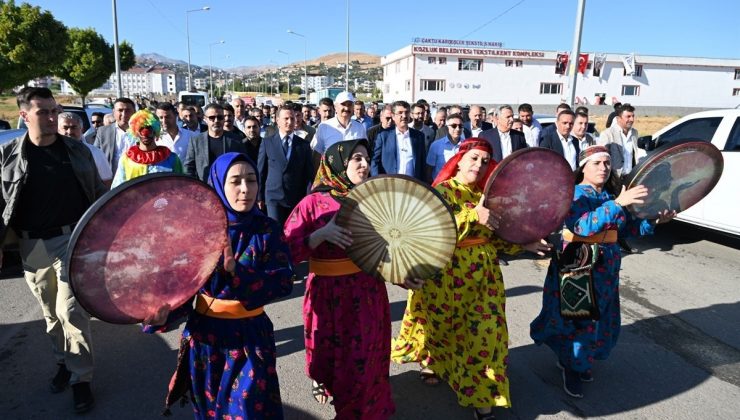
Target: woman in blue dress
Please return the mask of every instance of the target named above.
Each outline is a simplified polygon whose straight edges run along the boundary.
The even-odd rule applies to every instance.
[[[293,272],[287,244],[281,226],[261,213],[255,206],[259,181],[256,165],[245,154],[227,153],[218,157],[211,168],[209,180],[226,208],[229,222],[228,233],[231,243],[224,251],[224,256],[210,278],[195,297],[195,310],[191,301],[171,312],[166,305],[144,322],[145,332],[165,331],[175,326],[177,320],[187,316],[187,324],[183,331],[177,369],[171,383],[166,403],[168,407],[190,392],[196,419],[230,418],[253,419],[283,419],[283,414],[276,367],[276,350],[273,326],[268,316],[264,313],[263,306],[292,292]]]
[[[570,242],[598,243],[598,259],[592,270],[593,283],[600,316],[598,320],[577,320],[565,319],[561,316],[559,280],[557,266],[554,260],[550,264],[543,290],[543,306],[539,316],[530,324],[530,335],[537,344],[546,344],[558,357],[557,367],[561,369],[565,392],[572,397],[583,398],[582,382],[593,382],[592,367],[594,360],[605,360],[616,345],[620,330],[619,274],[621,258],[617,237],[653,234],[655,223],[664,223],[675,217],[675,212],[662,211],[657,220],[649,221],[635,218],[624,208],[631,204],[642,203],[649,192],[643,185],[627,190],[622,186],[619,192],[615,174],[611,170],[609,153],[605,147],[596,145],[583,150],[579,156],[579,166],[576,172],[576,184],[574,197],[562,234],[562,249]],[[620,193],[615,199],[615,191]]]

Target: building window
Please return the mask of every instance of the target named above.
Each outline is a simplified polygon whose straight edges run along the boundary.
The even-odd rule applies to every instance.
[[[740,80],[740,69],[735,69],[734,80]]]
[[[447,62],[447,58],[445,57],[439,57],[439,64],[446,64]]]
[[[483,59],[471,59],[459,58],[458,61],[458,70],[471,71],[482,71],[482,65]]]
[[[445,91],[445,80],[436,80],[420,79],[420,91]]]
[[[436,64],[437,60],[437,58],[435,57],[428,57],[428,64]]]
[[[622,88],[622,95],[625,96],[639,96],[639,86],[635,85],[623,85]]]
[[[411,89],[411,82],[410,80],[406,80],[405,83],[405,89],[406,91],[410,91]]]
[[[541,83],[540,86],[540,94],[561,94],[562,90],[562,83]]]
[[[732,95],[735,96],[740,96],[740,88],[733,88],[733,92]]]
[[[513,67],[514,63],[514,60],[505,60],[505,66],[508,67]]]
[[[634,67],[634,74],[631,76],[636,77],[640,77],[642,76],[643,66],[640,64],[636,64]],[[625,68],[622,75],[627,75],[626,70]]]
[[[516,60],[515,64],[517,68],[518,67],[523,67],[523,60]]]
[[[389,93],[390,91],[390,85],[388,84],[384,84],[384,90],[383,88],[384,93]]]
[[[397,61],[395,64],[395,72],[398,73],[400,72],[400,61]]]

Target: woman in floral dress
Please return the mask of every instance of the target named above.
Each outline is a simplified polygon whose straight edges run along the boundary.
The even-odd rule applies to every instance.
[[[579,167],[576,171],[576,187],[570,211],[566,219],[562,237],[562,250],[569,242],[598,243],[598,259],[592,270],[592,277],[600,316],[600,320],[565,320],[560,313],[560,296],[559,279],[556,262],[552,259],[543,288],[543,307],[538,317],[530,325],[530,335],[537,344],[546,344],[558,357],[557,367],[561,369],[564,389],[567,394],[577,398],[583,397],[582,382],[593,382],[592,367],[594,360],[605,360],[618,341],[620,330],[619,274],[621,263],[620,249],[617,241],[618,237],[652,234],[656,223],[664,223],[675,217],[675,212],[663,211],[657,221],[647,221],[633,217],[625,208],[629,204],[642,203],[648,192],[645,187],[639,186],[626,190],[622,186],[620,194],[616,175],[611,172],[610,156],[606,147],[596,145],[580,151]]]
[[[391,327],[389,303],[385,283],[363,272],[348,259],[345,249],[352,241],[351,232],[336,225],[335,220],[341,202],[354,186],[365,180],[369,174],[369,157],[366,139],[339,142],[329,147],[322,158],[312,193],[303,199],[292,212],[284,227],[294,262],[309,260],[309,271],[303,309],[306,357],[306,375],[313,380],[313,395],[318,402],[324,403],[332,396],[337,419],[388,419],[395,411],[389,378]]]
[[[493,419],[492,406],[510,407],[509,386],[507,373],[508,353],[508,336],[505,315],[505,289],[497,257],[498,253],[517,254],[525,249],[543,255],[547,247],[543,240],[519,247],[494,236],[500,217],[483,206],[483,188],[496,163],[490,160],[491,146],[485,139],[472,138],[462,142],[458,152],[446,163],[433,184],[452,208],[457,225],[458,243],[451,260],[438,277],[427,281],[421,289],[410,293],[399,337],[393,342],[392,359],[397,363],[419,362],[426,372],[431,372],[449,384],[456,393],[460,405],[474,408],[477,419]]]
[[[293,274],[288,248],[279,225],[261,213],[255,206],[259,182],[256,166],[245,154],[227,153],[217,158],[210,170],[210,181],[226,208],[229,222],[228,233],[231,242],[224,251],[224,256],[210,278],[196,296],[195,311],[191,301],[169,313],[167,305],[145,321],[145,332],[165,331],[174,328],[177,320],[188,317],[182,337],[177,370],[171,382],[167,402],[168,407],[190,392],[196,419],[283,419],[283,414],[276,367],[276,349],[272,322],[264,312],[263,306],[281,297],[289,295],[292,290]]]

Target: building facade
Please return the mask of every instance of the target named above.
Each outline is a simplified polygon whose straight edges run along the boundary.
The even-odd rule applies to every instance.
[[[309,74],[307,80],[308,78],[308,89],[314,89],[315,92],[321,89],[324,89],[330,86],[334,83],[334,79],[332,76],[328,76],[315,74]],[[306,92],[309,92],[306,88],[306,77],[301,75],[301,89]]]
[[[537,104],[555,104],[570,100],[570,77],[555,71],[569,72],[557,64],[563,54],[555,51],[522,50],[506,49],[494,42],[414,39],[419,41],[380,58],[383,71],[382,93],[384,102],[399,100],[413,102],[422,99],[443,104],[519,104],[525,102]],[[721,108],[736,107],[740,102],[740,59],[724,59],[635,55],[610,53],[600,54],[594,73],[594,53],[582,52],[589,57],[584,59],[583,72],[577,75],[576,90],[576,102],[582,104],[611,104],[617,101],[638,106],[671,106]]]

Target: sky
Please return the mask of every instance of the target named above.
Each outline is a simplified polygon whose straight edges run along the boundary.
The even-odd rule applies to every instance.
[[[308,59],[347,50],[347,1],[350,5],[350,51],[386,55],[410,44],[413,37],[423,37],[502,42],[504,48],[515,49],[569,51],[573,43],[578,0],[463,0],[450,2],[430,0],[317,0],[310,1],[288,0],[117,0],[119,41],[129,40],[138,54],[155,52],[174,59],[187,60],[186,11],[209,6],[210,10],[187,13],[190,24],[191,63],[207,67],[211,50],[214,66],[224,68],[302,62],[306,46]],[[725,58],[740,59],[740,27],[736,20],[740,13],[740,1],[732,0],[586,0],[581,52],[631,53],[649,55]],[[113,43],[112,0],[30,0],[26,2],[49,11],[68,27],[92,27]],[[306,39],[288,33],[288,28],[303,35]],[[210,45],[222,40],[224,44]]]

